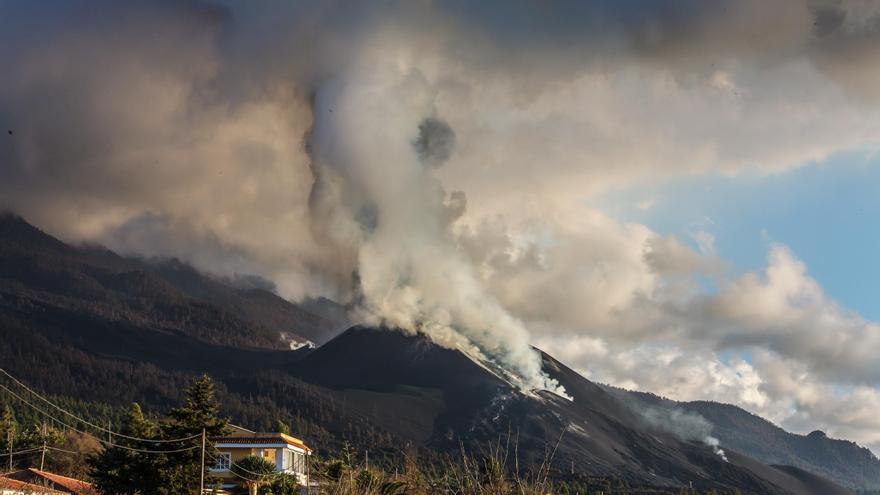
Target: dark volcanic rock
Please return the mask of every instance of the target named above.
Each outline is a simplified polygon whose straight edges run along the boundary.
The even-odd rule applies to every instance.
[[[795,466],[803,470],[832,480],[841,485],[860,490],[880,490],[880,460],[867,449],[849,441],[830,438],[822,431],[814,431],[807,435],[801,435],[790,433],[762,418],[733,405],[705,401],[677,402],[646,393],[629,391],[605,387],[611,392],[636,408],[652,408],[670,411],[675,410],[702,417],[712,426],[712,435],[720,440],[723,447],[744,453],[766,464]]]

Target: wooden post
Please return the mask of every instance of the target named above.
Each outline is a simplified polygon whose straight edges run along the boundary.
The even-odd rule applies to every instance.
[[[202,436],[202,448],[201,457],[200,476],[200,491],[199,495],[204,495],[204,481],[205,461],[206,439],[206,431],[203,427]]]
[[[47,427],[45,421],[42,426],[42,430],[43,442],[41,454],[40,470],[43,471],[44,469],[44,464],[46,452],[47,442]]]
[[[9,472],[13,472],[13,463],[12,459],[13,445],[13,434],[11,426],[8,431],[8,441],[9,463]]]

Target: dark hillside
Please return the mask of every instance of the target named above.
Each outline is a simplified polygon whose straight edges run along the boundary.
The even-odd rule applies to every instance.
[[[289,345],[281,340],[281,332],[316,342],[322,342],[332,337],[335,327],[334,323],[312,314],[266,290],[234,288],[199,273],[187,265],[176,261],[147,262],[123,258],[107,250],[95,247],[81,248],[70,247],[37,229],[15,215],[3,214],[0,218],[0,296],[7,295],[5,304],[26,305],[30,303],[99,317],[107,320],[179,332],[211,342],[244,347],[285,348]]]
[[[712,425],[712,435],[718,438],[722,445],[746,454],[766,464],[790,465],[827,478],[848,487],[859,489],[880,489],[880,460],[867,449],[849,441],[829,438],[823,432],[814,432],[808,435],[800,435],[788,432],[768,421],[733,405],[705,401],[677,402],[646,393],[609,389],[628,400],[635,403],[637,407],[652,407],[668,409],[677,409],[702,416]]]
[[[433,461],[464,448],[477,453],[510,435],[522,466],[538,463],[559,440],[553,463],[558,477],[601,476],[638,486],[694,487],[756,494],[825,493],[804,487],[810,482],[799,472],[771,467],[732,452],[727,463],[702,443],[686,442],[650,427],[617,395],[591,382],[544,353],[544,369],[566,387],[574,401],[547,392],[523,393],[492,371],[492,364],[477,362],[458,351],[442,348],[423,335],[409,335],[386,329],[352,328],[317,349],[285,350],[270,322],[287,314],[291,325],[297,325],[299,312],[260,292],[271,309],[262,317],[251,291],[219,285],[184,266],[168,264],[159,269],[141,261],[122,258],[105,250],[71,248],[13,217],[0,219],[0,361],[3,367],[41,392],[55,397],[82,414],[107,413],[111,418],[130,402],[140,402],[148,412],[163,411],[180,402],[182,390],[201,373],[209,373],[217,379],[222,410],[237,423],[266,430],[280,418],[323,453],[337,452],[347,443],[360,453],[368,449],[374,463],[390,463],[408,451]],[[22,409],[9,395],[0,393],[0,401]]]

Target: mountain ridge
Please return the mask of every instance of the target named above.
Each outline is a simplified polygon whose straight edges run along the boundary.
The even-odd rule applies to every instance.
[[[558,462],[583,471],[654,486],[682,486],[689,481],[706,488],[741,488],[753,493],[785,493],[807,476],[799,471],[772,467],[731,452],[732,463],[725,463],[708,446],[650,429],[631,407],[543,352],[545,370],[571,393],[572,402],[548,392],[525,395],[460,352],[438,346],[425,336],[355,326],[314,349],[287,350],[261,323],[240,310],[231,312],[217,306],[223,297],[196,299],[198,284],[207,284],[224,297],[240,293],[212,286],[217,281],[198,281],[194,289],[156,273],[154,266],[93,247],[75,248],[60,242],[17,218],[0,219],[0,342],[0,359],[9,370],[45,393],[122,406],[137,400],[149,411],[177,402],[186,383],[204,371],[216,376],[224,412],[239,422],[264,430],[280,417],[329,453],[349,444],[370,448],[371,457],[393,459],[407,445],[425,455],[459,450],[463,438],[482,446],[514,431],[525,460],[541,458],[547,446],[561,437]],[[189,277],[200,275],[177,266]]]
[[[744,452],[766,464],[786,464],[819,474],[840,484],[854,488],[875,490],[880,488],[880,460],[868,449],[848,440],[830,438],[822,431],[814,431],[806,435],[791,433],[763,418],[733,405],[709,401],[676,401],[645,392],[632,391],[606,386],[609,390],[644,407],[660,407],[668,411],[677,410],[698,415],[712,424],[712,435],[720,440],[722,444]],[[748,435],[743,434],[744,430],[752,432]]]

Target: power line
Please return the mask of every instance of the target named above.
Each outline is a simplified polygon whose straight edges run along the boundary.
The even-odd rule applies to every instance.
[[[200,446],[194,446],[186,448],[167,450],[155,450],[135,448],[113,443],[113,442],[102,439],[92,433],[80,430],[60,420],[29,402],[8,388],[8,387],[0,383],[0,387],[11,395],[43,415],[72,430],[82,434],[91,436],[101,443],[108,446],[141,453],[154,454],[163,454],[176,453],[194,450],[200,448]],[[199,438],[201,435],[197,435]]]
[[[80,455],[85,453],[83,452],[74,451],[58,448],[59,447],[48,446],[48,444],[45,448],[56,451],[69,454],[76,455]]]
[[[33,453],[38,452],[42,450],[42,447],[35,447],[37,448],[32,448],[18,451],[9,453],[10,452],[0,453],[0,457],[11,456],[27,453]]]
[[[188,437],[176,439],[157,439],[157,440],[135,437],[116,432],[92,423],[60,407],[31,389],[2,368],[0,368],[0,373],[6,376],[18,385],[26,390],[30,393],[55,409],[84,424],[103,432],[129,440],[150,443],[169,443],[180,442],[194,439],[202,436],[199,434]]]
[[[164,443],[181,442],[202,437],[202,433],[178,439],[148,439],[130,436],[113,431],[90,422],[60,407],[31,389],[2,368],[0,368],[1,373],[34,396],[60,412],[86,425],[111,435],[130,440],[151,443]],[[199,446],[172,450],[152,450],[129,447],[104,440],[91,433],[80,430],[60,420],[26,400],[5,385],[0,384],[1,388],[28,406],[52,420],[76,432],[91,436],[101,443],[110,447],[123,449],[135,452],[153,454],[176,453],[194,450],[200,448]],[[230,462],[230,467],[234,466],[239,470],[263,479],[251,479],[229,470],[231,474],[242,479],[253,482],[258,482],[280,476],[286,473],[276,473],[264,474],[251,471],[234,462]],[[13,455],[42,451],[44,446],[30,449],[0,455]],[[77,455],[83,453],[45,445],[46,449]]]
[[[275,473],[263,474],[251,471],[243,467],[239,464],[235,462],[230,462],[230,468],[229,473],[238,478],[255,483],[262,483],[287,474],[278,472]],[[40,452],[44,447],[33,448],[9,453],[0,454],[0,457],[6,456]],[[51,446],[45,446],[46,449],[74,455],[82,455],[84,452],[73,451]],[[236,472],[231,469],[234,466],[240,471],[259,477],[259,479],[255,479],[247,477]],[[212,454],[213,460],[216,460],[218,456]]]
[[[266,475],[258,475],[264,477],[264,479],[252,479],[239,474],[231,470],[227,471],[234,476],[246,481],[249,481],[255,483],[263,483],[269,481],[270,477]],[[277,476],[282,473],[276,473],[270,476]],[[240,467],[239,465],[239,469],[241,469]]]
[[[267,474],[259,473],[248,470],[244,468],[239,464],[231,462],[230,467],[234,466],[240,470],[246,473],[264,478],[268,478],[280,476],[285,473],[274,472]],[[258,481],[257,479],[253,481]]]
[[[247,469],[243,467],[237,463],[230,460],[230,468],[228,472],[240,478],[248,480],[248,481],[257,482],[265,481],[265,479],[268,479],[281,476],[287,473],[277,472],[267,474],[254,472]],[[246,473],[263,478],[263,480],[257,479],[253,479],[247,478],[232,471],[233,466]],[[216,461],[219,456],[218,454],[211,454],[212,461]]]

